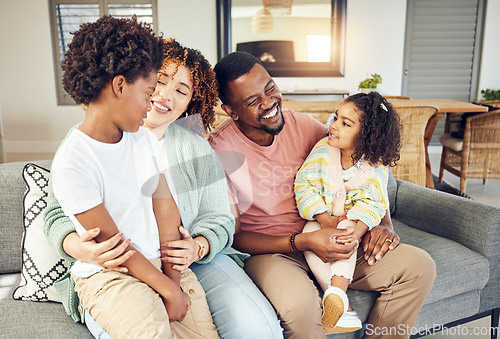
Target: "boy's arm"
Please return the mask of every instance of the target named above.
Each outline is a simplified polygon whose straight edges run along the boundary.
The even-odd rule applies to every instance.
[[[339,222],[343,220],[344,219],[346,219],[345,216],[339,217],[330,215],[327,211],[314,215],[314,219],[320,223],[321,227],[332,227],[336,228]]]
[[[154,267],[140,252],[135,250],[129,243],[126,250],[134,250],[136,253],[122,265],[128,268],[128,273],[147,284],[161,295],[166,298],[170,297],[173,293],[177,293],[179,289],[179,285],[174,282],[168,277]],[[93,208],[74,216],[86,230],[90,230],[96,227],[100,227],[100,233],[94,238],[98,242],[104,242],[120,232],[118,228],[102,203]],[[126,241],[131,242],[128,238]]]
[[[158,186],[152,197],[153,209],[158,227],[160,244],[166,242],[180,239],[179,227],[180,223],[180,215],[177,207],[169,189],[164,174],[160,174],[158,182]],[[167,310],[170,321],[182,321],[184,318],[190,305],[190,301],[189,296],[180,289],[181,272],[177,270],[173,269],[174,264],[162,261],[163,276],[172,279],[169,281],[176,285],[176,290],[181,292],[169,297],[164,296],[163,301]],[[185,261],[190,261],[187,257]]]
[[[158,187],[153,196],[153,209],[158,226],[160,245],[168,241],[179,240],[180,238],[179,228],[180,224],[180,215],[177,207],[173,199],[164,175],[160,173]],[[179,271],[172,268],[173,264],[163,261],[162,263],[163,272],[179,285],[181,274]]]

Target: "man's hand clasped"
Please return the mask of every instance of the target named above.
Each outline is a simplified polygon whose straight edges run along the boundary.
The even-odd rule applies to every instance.
[[[381,260],[386,253],[390,250],[394,250],[398,246],[400,241],[399,237],[392,228],[384,224],[379,224],[381,225],[375,227],[370,231],[366,233],[362,240],[361,244],[363,248],[365,255],[365,259],[369,265],[373,265],[377,261]]]
[[[336,238],[342,236],[347,236],[352,234],[352,229],[339,229],[331,227],[327,227],[308,233],[301,233],[305,241],[306,250],[309,250],[313,252],[324,262],[333,262],[342,259],[348,259],[356,250],[359,243],[358,241],[344,244],[337,243]]]
[[[386,253],[390,250],[394,250],[399,244],[399,237],[392,228],[385,224],[381,224],[366,232],[361,230],[357,227],[350,226],[345,229],[338,229],[334,227],[325,227],[325,225],[319,230],[308,233],[303,233],[306,249],[312,251],[324,262],[333,262],[342,259],[348,259],[357,249],[360,243],[365,254],[365,259],[370,266],[383,258]],[[344,219],[335,220],[336,224],[341,221]]]

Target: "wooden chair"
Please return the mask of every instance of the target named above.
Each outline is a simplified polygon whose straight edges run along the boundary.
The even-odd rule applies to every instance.
[[[412,98],[408,96],[385,96],[383,97],[387,99],[388,100],[411,100]]]
[[[460,192],[465,194],[466,182],[467,178],[482,178],[485,185],[487,178],[500,179],[500,109],[488,112],[466,117],[464,135],[463,140],[453,138],[446,134],[440,137],[440,140],[443,145],[439,175],[439,182],[442,182],[444,170],[446,170],[460,178]],[[447,116],[445,130],[449,129],[450,120]]]
[[[424,140],[424,135],[428,120],[432,116],[437,113],[437,107],[431,106],[424,106],[402,107],[394,107],[400,118],[402,128],[401,137],[402,147],[400,153],[400,159],[395,167],[390,168],[396,178],[411,182],[424,187],[426,186],[426,156]]]
[[[478,104],[485,105],[500,108],[500,100],[491,100],[489,101],[480,101],[476,103]]]

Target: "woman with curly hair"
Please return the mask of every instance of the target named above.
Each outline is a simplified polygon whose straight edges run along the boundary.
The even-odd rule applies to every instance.
[[[182,239],[162,244],[162,260],[173,265],[174,269],[181,271],[192,270],[196,275],[203,288],[218,334],[224,338],[282,338],[281,330],[278,319],[271,305],[242,269],[243,260],[248,256],[231,248],[235,224],[229,203],[225,173],[217,155],[203,137],[211,127],[215,119],[214,107],[217,99],[217,85],[214,73],[209,63],[199,51],[184,47],[171,38],[164,41],[165,59],[158,73],[156,88],[151,98],[151,106],[143,125],[152,131],[159,141],[163,165],[175,184],[170,188],[179,208],[181,223],[179,229]],[[93,240],[96,234],[88,232],[79,237],[69,234],[57,234],[54,224],[61,221],[57,211],[57,204],[50,204],[45,216],[48,236],[66,259],[70,256],[117,271],[126,271],[122,264],[134,254],[118,243],[120,237],[115,237],[106,242],[97,244]],[[107,334],[85,313],[86,323],[96,338]]]
[[[328,136],[317,143],[297,173],[295,183],[295,192],[298,210],[303,218],[309,220],[304,227],[303,232],[312,232],[321,228],[332,227],[351,230],[350,235],[338,237],[332,241],[342,244],[359,243],[366,232],[379,225],[389,206],[387,187],[389,172],[388,166],[393,165],[399,160],[400,140],[400,125],[399,118],[392,106],[377,91],[366,94],[360,93],[348,97],[331,117]],[[314,252],[306,251],[304,255],[311,269],[324,292],[323,301],[323,328],[326,334],[359,330],[362,325],[357,313],[350,308],[346,292],[352,279],[356,263],[356,252],[348,259],[324,263]]]

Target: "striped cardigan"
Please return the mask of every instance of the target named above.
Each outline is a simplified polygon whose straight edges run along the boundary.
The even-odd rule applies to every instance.
[[[304,219],[313,220],[316,214],[327,212],[331,215],[339,216],[346,215],[349,220],[361,220],[371,229],[379,224],[389,206],[387,189],[388,175],[389,169],[381,164],[374,166],[364,162],[351,179],[345,182],[342,178],[341,172],[340,149],[328,145],[328,136],[317,143],[297,173],[294,185],[297,205],[300,214]]]

